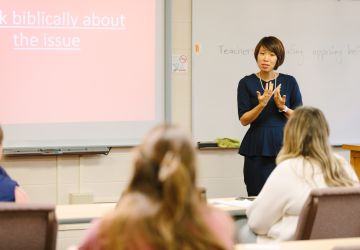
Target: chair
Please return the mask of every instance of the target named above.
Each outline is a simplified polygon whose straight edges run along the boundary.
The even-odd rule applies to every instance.
[[[56,246],[57,230],[57,221],[55,213],[55,206],[51,205],[29,204],[21,204],[4,202],[0,202],[0,250],[6,249],[17,250],[55,250]]]
[[[322,239],[333,238],[356,237],[360,237],[360,187],[333,187],[329,188],[322,188],[312,190],[299,216],[299,220],[295,234],[295,240]]]

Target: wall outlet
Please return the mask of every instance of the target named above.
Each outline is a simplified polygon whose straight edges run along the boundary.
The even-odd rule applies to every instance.
[[[94,195],[91,193],[70,193],[69,196],[69,203],[72,204],[90,204],[94,203]]]

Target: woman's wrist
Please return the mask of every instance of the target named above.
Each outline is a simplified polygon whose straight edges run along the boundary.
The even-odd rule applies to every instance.
[[[281,112],[285,113],[290,109],[285,105],[284,104],[283,108],[279,109],[279,112]]]

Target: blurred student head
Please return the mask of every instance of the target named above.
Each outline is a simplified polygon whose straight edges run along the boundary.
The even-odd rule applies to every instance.
[[[143,193],[152,200],[156,202],[161,202],[172,209],[175,214],[178,206],[183,206],[189,203],[189,200],[198,198],[196,190],[195,148],[191,138],[183,130],[178,127],[169,125],[163,125],[155,128],[146,136],[142,144],[136,149],[134,161],[134,173],[127,190],[129,193],[134,191]]]
[[[223,245],[217,241],[201,217],[199,206],[205,204],[201,201],[196,184],[196,172],[195,147],[189,135],[177,126],[169,125],[160,125],[151,130],[147,135],[140,146],[135,149],[135,155],[133,163],[133,174],[129,184],[122,196],[114,213],[104,219],[100,235],[107,249],[143,249],[150,246],[155,249],[224,249]]]
[[[342,166],[344,164],[341,160],[334,156],[329,140],[329,136],[330,132],[328,123],[322,111],[314,107],[303,106],[296,109],[288,121],[285,127],[284,134],[283,146],[277,158],[277,164],[287,159],[301,156],[310,161],[315,161],[320,164],[324,175],[326,183],[330,186],[349,186],[353,184],[353,182],[345,171]]]

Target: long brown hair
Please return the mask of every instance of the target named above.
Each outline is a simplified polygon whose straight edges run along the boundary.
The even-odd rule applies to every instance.
[[[343,167],[345,163],[343,160],[335,156],[329,142],[329,126],[323,113],[317,108],[304,106],[296,109],[288,121],[285,127],[284,134],[283,146],[277,158],[277,164],[285,160],[302,156],[311,163],[311,162],[315,162],[320,165],[327,185],[332,186],[350,186],[354,185],[354,181],[347,174]]]
[[[151,249],[176,250],[194,250],[217,249],[221,250],[226,249],[216,238],[204,222],[201,215],[201,209],[204,205],[200,199],[196,183],[196,165],[194,144],[188,134],[178,127],[171,125],[161,125],[151,130],[140,146],[135,149],[134,170],[131,180],[122,197],[115,212],[106,217],[102,225],[101,238],[106,249],[143,249],[144,245]]]

